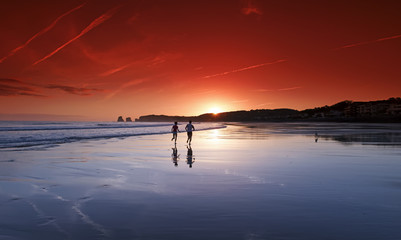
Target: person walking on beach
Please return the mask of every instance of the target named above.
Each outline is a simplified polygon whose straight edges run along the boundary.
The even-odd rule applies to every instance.
[[[171,129],[172,134],[173,132],[173,136],[171,140],[171,141],[175,140],[175,144],[177,140],[177,134],[179,131],[177,123],[178,124],[177,122],[174,122],[174,124]]]
[[[196,128],[192,125],[192,121],[188,121],[190,122],[186,125],[185,129],[187,132],[188,140],[187,138],[187,143],[191,144],[192,138],[192,131],[196,130],[194,129]]]

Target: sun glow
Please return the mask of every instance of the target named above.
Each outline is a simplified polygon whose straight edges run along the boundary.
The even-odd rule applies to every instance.
[[[214,114],[218,114],[218,113],[222,112],[221,108],[217,107],[213,107],[211,108],[210,108],[209,112]]]

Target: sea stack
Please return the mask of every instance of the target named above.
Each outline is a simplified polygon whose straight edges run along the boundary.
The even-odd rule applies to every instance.
[[[122,116],[119,116],[117,122],[124,122],[124,120]]]
[[[132,122],[132,121],[131,117],[127,117],[126,120],[126,122]]]

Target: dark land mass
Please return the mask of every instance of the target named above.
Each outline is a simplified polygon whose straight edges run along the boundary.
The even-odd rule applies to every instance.
[[[253,122],[258,121],[273,122],[296,121],[322,121],[345,122],[401,122],[401,98],[391,98],[387,100],[383,100],[364,102],[356,102],[348,100],[340,102],[330,106],[317,107],[313,109],[307,109],[300,111],[292,109],[262,109],[246,111],[240,111],[224,112],[216,114],[209,113],[196,116],[178,116],[156,115],[150,115],[142,116],[134,120],[141,122],[172,122],[176,121],[181,122],[185,121],[208,122]]]

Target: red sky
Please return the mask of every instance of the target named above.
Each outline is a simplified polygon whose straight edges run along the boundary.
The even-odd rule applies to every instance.
[[[74,1],[39,1],[2,0],[0,6],[0,119],[51,120],[105,120],[115,121],[118,115],[136,117],[149,114],[187,115],[199,115],[217,107],[222,111],[284,108],[303,109],[332,104],[344,100],[366,101],[399,97],[401,92],[401,4],[398,0],[328,1],[315,0],[247,1],[238,0],[160,1],[149,0],[135,1]]]

